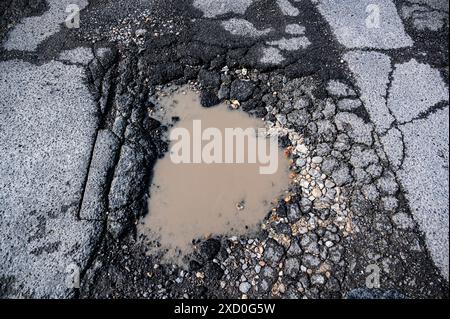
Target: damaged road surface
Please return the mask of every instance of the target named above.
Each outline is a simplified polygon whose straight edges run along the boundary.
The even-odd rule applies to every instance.
[[[449,262],[449,150],[448,51],[449,9],[447,1],[404,0],[169,0],[61,0],[7,1],[0,3],[0,297],[6,298],[448,298]],[[173,192],[159,194],[155,182],[164,180],[164,160],[171,154],[170,133],[191,111],[166,119],[157,115],[166,109],[164,100],[183,89],[193,91],[199,104],[208,111],[224,110],[223,123],[241,115],[249,122],[264,126],[277,140],[289,171],[279,177],[281,186],[275,193],[269,192],[254,205],[235,200],[224,176],[208,184],[196,173],[181,175],[191,179],[171,188],[171,183],[161,183]],[[210,199],[232,198],[235,217],[251,208],[256,219],[231,220],[226,228],[191,221],[181,243],[187,245],[176,260],[169,258],[163,235],[171,232],[159,219],[166,200],[184,216],[197,216],[190,210],[201,206],[202,193]],[[232,190],[245,192],[248,198],[263,192],[247,180]],[[140,229],[143,222],[149,229],[144,235]]]

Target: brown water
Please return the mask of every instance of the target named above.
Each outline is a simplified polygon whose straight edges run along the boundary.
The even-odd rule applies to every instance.
[[[138,230],[149,238],[158,240],[163,248],[168,249],[169,256],[184,255],[192,250],[192,239],[200,239],[213,235],[239,235],[254,229],[264,218],[273,207],[273,203],[288,187],[289,181],[288,162],[281,149],[275,148],[279,167],[274,174],[260,174],[261,163],[248,163],[248,156],[244,163],[237,164],[215,163],[210,164],[200,163],[196,164],[188,163],[174,164],[169,153],[155,164],[148,206],[148,214],[139,225]],[[245,112],[238,110],[231,110],[224,104],[211,108],[202,108],[197,94],[191,91],[179,91],[161,100],[162,109],[166,112],[163,117],[167,121],[174,117],[180,118],[171,129],[186,128],[194,136],[193,120],[201,120],[201,128],[216,127],[225,135],[225,128],[254,128],[263,127],[264,123],[260,120],[248,116]],[[190,150],[193,159],[195,145],[191,141]],[[246,148],[250,145],[247,139]],[[176,141],[171,143],[172,147]]]

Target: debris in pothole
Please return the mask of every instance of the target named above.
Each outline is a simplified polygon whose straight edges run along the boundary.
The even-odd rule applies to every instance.
[[[169,147],[169,153],[155,165],[149,199],[148,215],[144,220],[139,232],[159,241],[163,249],[169,249],[171,257],[176,257],[174,252],[180,250],[185,254],[192,250],[191,243],[196,240],[204,238],[206,234],[220,235],[239,234],[254,230],[272,208],[271,200],[281,196],[289,187],[288,162],[284,157],[281,149],[258,131],[263,129],[264,122],[250,117],[242,111],[230,111],[224,103],[211,108],[201,107],[199,98],[193,91],[183,90],[185,94],[178,93],[161,99],[158,108],[164,122],[175,117],[180,120],[175,123],[170,123],[169,136],[180,130],[187,135],[176,135]],[[267,173],[262,172],[263,167],[274,169]]]
[[[448,298],[448,132],[448,1],[392,0],[301,1],[205,0],[74,1],[80,8],[80,27],[70,28],[64,22],[67,0],[7,1],[0,3],[0,132],[0,231],[8,240],[0,241],[0,296],[10,298],[130,298],[157,299],[228,298],[255,299],[271,298],[314,299],[345,298]],[[233,169],[220,178],[200,171],[187,176],[165,161],[173,150],[168,137],[194,111],[220,113],[221,124],[230,117],[269,129],[270,137],[276,135],[286,170],[273,188]],[[164,115],[162,105],[178,91],[181,101],[192,97],[190,89],[195,91],[196,108],[173,105],[182,112]],[[80,274],[80,290],[65,280],[72,274]],[[165,213],[171,207],[184,214],[181,219]],[[191,199],[203,210],[189,205]],[[176,193],[162,196],[168,189]],[[253,203],[248,193],[259,199]]]

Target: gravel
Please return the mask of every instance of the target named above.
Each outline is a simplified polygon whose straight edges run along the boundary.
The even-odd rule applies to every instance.
[[[266,243],[266,246],[264,252],[264,259],[273,265],[274,265],[280,261],[284,254],[284,248],[280,245],[274,240],[272,239],[268,239]]]
[[[300,263],[298,259],[296,258],[288,258],[285,260],[284,267],[284,273],[288,276],[293,277],[291,278],[296,278],[299,272],[300,268]]]
[[[250,283],[246,282],[241,282],[243,283],[240,283],[239,287],[239,291],[244,294],[248,293],[249,291],[252,287]]]

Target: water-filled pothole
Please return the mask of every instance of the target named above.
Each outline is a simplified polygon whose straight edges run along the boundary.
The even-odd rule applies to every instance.
[[[171,142],[168,153],[156,163],[150,193],[147,216],[142,220],[138,228],[139,233],[159,242],[162,248],[168,250],[167,257],[180,257],[192,251],[192,241],[214,235],[240,235],[252,230],[264,219],[277,199],[289,187],[289,164],[281,149],[261,134],[245,135],[244,143],[239,145],[238,139],[234,137],[233,154],[230,158],[229,150],[230,141],[227,137],[232,129],[236,132],[240,129],[250,131],[264,127],[264,122],[251,117],[242,110],[232,110],[224,103],[211,108],[202,107],[198,96],[195,92],[183,89],[169,96],[161,98],[160,105],[164,113],[163,120],[174,122],[169,133],[174,134],[181,128],[186,129],[189,134],[188,144],[182,144],[180,136]],[[177,156],[181,154],[185,155],[187,150],[190,163],[176,163]],[[239,150],[245,150],[244,163],[236,163]],[[198,144],[202,134],[210,137]],[[253,155],[256,159],[252,159],[252,150],[258,150]],[[265,151],[265,157],[258,151]],[[210,158],[208,154],[213,155],[214,161]]]

